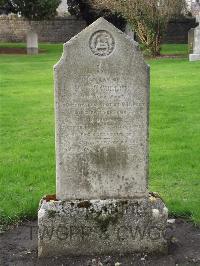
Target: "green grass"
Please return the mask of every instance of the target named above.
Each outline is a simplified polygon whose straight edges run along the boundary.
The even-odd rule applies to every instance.
[[[163,44],[162,46],[161,53],[164,54],[168,55],[172,54],[173,56],[173,54],[180,55],[186,55],[188,52],[188,46],[185,44],[173,44],[167,45],[169,44]]]
[[[62,45],[44,45],[40,47],[48,51],[38,56],[14,55],[0,55],[0,77],[1,115],[0,119],[1,129],[0,158],[1,162],[0,175],[0,223],[11,223],[20,219],[36,217],[39,199],[45,194],[55,193],[55,164],[54,141],[53,82],[52,67],[60,57],[62,50]],[[150,189],[160,193],[169,208],[171,214],[188,217],[196,223],[200,223],[200,183],[199,179],[200,171],[199,161],[200,139],[200,116],[199,112],[200,92],[199,76],[200,70],[200,62],[189,62],[187,58],[180,59],[158,59],[149,61],[151,68],[151,104],[150,127]],[[163,45],[163,53],[169,53],[187,54],[187,45]],[[0,43],[0,47],[11,46],[24,47],[24,44],[4,44]]]
[[[43,45],[41,46],[49,52],[38,56],[14,55],[4,55],[0,56],[0,62],[1,112],[0,125],[1,123],[1,150],[0,157],[1,161],[0,176],[0,219],[4,222],[8,222],[26,217],[34,217],[38,206],[38,202],[42,195],[46,193],[54,193],[55,189],[54,131],[53,94],[53,66],[60,57],[62,49],[62,45]],[[10,43],[7,47],[11,46]]]
[[[151,178],[150,183],[152,190],[157,191],[163,196],[171,212],[175,215],[191,217],[196,223],[200,223],[200,113],[199,109],[200,105],[200,84],[199,80],[200,66],[200,62],[189,62],[188,59],[181,59],[171,60],[161,59],[163,60],[151,61],[151,83],[152,87],[151,89],[150,142],[150,174]]]

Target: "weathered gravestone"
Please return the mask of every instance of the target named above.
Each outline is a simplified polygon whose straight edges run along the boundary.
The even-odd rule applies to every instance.
[[[125,33],[131,38],[132,38],[133,41],[135,38],[133,29],[129,23],[126,24]]]
[[[147,185],[148,171],[148,127],[149,105],[149,68],[145,63],[137,44],[126,35],[102,18],[100,18],[64,45],[64,53],[55,68],[56,147],[57,185],[56,199],[48,197],[41,200],[38,216],[39,224],[39,256],[44,256],[64,254],[72,255],[105,254],[119,253],[166,251],[166,241],[164,235],[167,219],[167,209],[161,199],[148,193]]]
[[[196,18],[196,20],[199,24],[194,30],[194,34],[193,49],[193,53],[189,55],[189,60],[191,61],[195,61],[200,60],[200,13]]]
[[[32,30],[30,30],[27,34],[27,54],[34,55],[38,54],[38,36],[36,32]]]
[[[191,28],[188,32],[188,49],[189,55],[192,51],[193,52],[194,37],[194,28]]]

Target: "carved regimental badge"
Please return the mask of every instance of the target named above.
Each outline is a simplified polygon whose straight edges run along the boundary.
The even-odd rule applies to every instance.
[[[89,41],[90,48],[93,53],[98,56],[106,56],[110,55],[113,51],[115,46],[115,42],[113,36],[108,32],[104,30],[100,30],[92,34],[91,38],[90,39],[90,43]]]

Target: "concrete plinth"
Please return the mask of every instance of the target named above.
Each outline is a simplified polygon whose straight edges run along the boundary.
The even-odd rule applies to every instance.
[[[58,201],[54,200],[48,201],[42,198],[38,214],[39,234],[38,253],[39,257],[65,255],[78,255],[123,254],[137,252],[145,252],[149,253],[156,252],[166,253],[167,249],[167,242],[165,238],[165,232],[167,221],[168,211],[161,199],[151,195],[147,198],[131,200],[96,200],[80,201],[76,200],[68,201]]]
[[[27,47],[27,54],[32,55],[37,55],[38,53],[38,48],[32,47]]]
[[[200,60],[200,54],[190,54],[189,57],[189,61],[195,61]]]

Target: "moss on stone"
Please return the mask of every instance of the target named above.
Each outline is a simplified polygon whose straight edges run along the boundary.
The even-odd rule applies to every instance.
[[[56,211],[54,210],[48,210],[48,217],[50,218],[54,218],[56,215]]]
[[[96,222],[100,228],[103,233],[105,233],[108,229],[110,223],[115,224],[117,223],[118,219],[118,215],[114,215],[108,214],[105,216],[104,217],[101,213],[101,215],[99,215],[94,218]]]
[[[89,201],[82,201],[78,203],[77,206],[79,208],[84,208],[89,209],[87,208],[91,207],[92,203]]]

